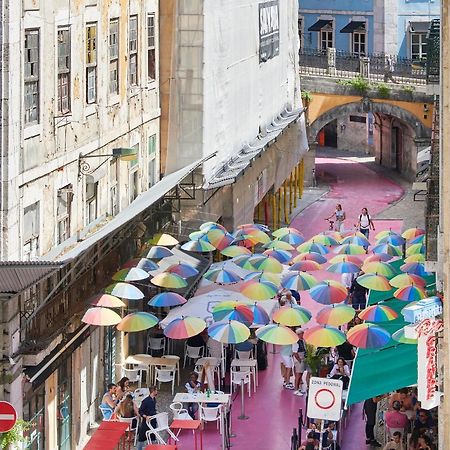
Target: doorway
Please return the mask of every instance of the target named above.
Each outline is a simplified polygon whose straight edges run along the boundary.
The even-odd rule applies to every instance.
[[[324,142],[325,146],[336,148],[337,148],[337,119],[335,119],[327,124],[323,129],[324,131]]]

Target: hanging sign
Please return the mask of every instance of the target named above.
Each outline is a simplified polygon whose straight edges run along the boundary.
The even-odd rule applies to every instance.
[[[259,59],[260,63],[265,62],[279,55],[280,36],[279,23],[279,0],[273,0],[271,1],[267,1],[259,4]]]

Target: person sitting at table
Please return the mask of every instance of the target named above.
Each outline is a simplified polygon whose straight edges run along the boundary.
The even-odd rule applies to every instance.
[[[104,420],[110,420],[112,416],[117,405],[118,401],[115,396],[117,387],[114,383],[110,383],[107,387],[107,392],[103,395],[100,407],[101,408]]]
[[[129,386],[130,384],[129,378],[125,377],[124,377],[119,380],[119,381],[116,386],[116,394],[115,392],[116,399],[121,400],[130,390]]]
[[[334,379],[338,379],[343,381],[343,388],[345,391],[348,387],[350,376],[350,371],[349,367],[345,361],[344,358],[340,357],[337,360],[336,364],[335,364],[330,372],[329,377]]]
[[[409,392],[408,388],[402,388],[404,389],[400,389],[395,393],[390,396],[389,403],[390,409],[392,409],[392,406],[395,401],[399,401],[401,406],[401,407],[400,411],[404,412],[405,411],[410,411],[414,410],[414,407],[412,397],[409,393]]]
[[[402,429],[404,434],[404,432],[409,423],[408,417],[401,411],[401,406],[400,402],[396,400],[392,405],[392,410],[386,411],[385,416],[385,421],[387,429],[391,429],[395,428],[398,429]]]
[[[132,423],[132,428],[135,428],[137,419],[139,416],[138,408],[133,399],[132,394],[126,394],[120,402],[115,409],[115,413],[118,417],[125,418],[135,418]]]
[[[146,433],[149,429],[147,422],[148,418],[157,414],[156,405],[156,397],[158,393],[158,390],[156,386],[151,386],[149,389],[149,394],[142,402],[140,407],[138,411],[139,416],[143,419],[140,424],[138,431],[138,440],[136,450],[143,450],[147,445],[147,440]],[[157,425],[156,419],[152,419],[151,424],[155,428]],[[152,434],[152,440],[156,437]]]
[[[430,411],[428,411],[424,409],[420,409],[418,412],[416,420],[414,422],[413,428],[419,430],[427,431],[435,426],[434,420],[432,418],[429,412]]]
[[[199,381],[198,382],[199,375],[195,372],[191,372],[189,380],[185,385],[185,388],[188,394],[195,394],[201,392],[201,385]],[[198,409],[198,404],[196,403],[188,403],[187,406],[187,410],[192,419],[195,419],[195,415]]]

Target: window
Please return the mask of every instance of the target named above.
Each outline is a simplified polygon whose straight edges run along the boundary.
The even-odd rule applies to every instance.
[[[46,419],[45,396],[45,385],[41,384],[32,394],[31,398],[24,400],[23,413],[23,419],[30,423],[30,428],[24,431],[24,437],[26,441],[23,445],[24,450],[40,450],[45,448],[45,425]]]
[[[349,121],[351,122],[366,123],[366,117],[362,116],[358,116],[350,115],[349,117]]]
[[[426,59],[427,53],[427,33],[423,33],[411,32],[411,59],[417,61],[421,60]]]
[[[328,25],[327,26],[321,29],[320,32],[320,47],[322,50],[326,50],[328,48],[332,48],[333,46],[333,31],[332,26]]]
[[[352,33],[352,49],[354,54],[357,55],[364,56],[366,53],[366,33],[357,32],[353,32],[355,33]]]
[[[26,125],[39,122],[39,30],[25,30],[24,72],[24,120]]]
[[[148,185],[149,187],[153,186],[156,182],[156,135],[153,135],[149,137],[148,146],[148,155],[149,159],[148,168]]]
[[[155,15],[150,13],[147,17],[147,67],[148,65],[147,71],[148,79],[152,80],[156,80],[156,65],[155,42]]]
[[[97,28],[97,24],[88,24],[86,27],[86,102],[89,104],[95,103],[97,99]]]
[[[132,86],[138,84],[138,18],[136,15],[130,17],[129,28],[129,82]]]
[[[303,41],[304,37],[303,32],[303,19],[304,18],[300,17],[298,19],[298,26],[299,44],[299,48],[302,49],[304,45]]]
[[[93,222],[97,217],[97,198],[98,182],[94,183],[86,183],[86,223],[87,225]]]
[[[66,27],[67,28],[58,28],[57,36],[58,40],[58,113],[65,114],[70,112],[70,80],[71,76],[70,71],[71,67],[70,62],[70,29]]]
[[[58,190],[57,195],[57,245],[59,245],[70,237],[70,227],[71,205],[73,197],[73,190],[72,185],[68,185]]]
[[[138,162],[138,157],[128,163],[129,173],[129,198],[130,204],[139,194],[139,183]],[[137,150],[137,155],[139,155],[139,143],[133,147]]]
[[[109,25],[109,94],[119,94],[119,23],[118,19],[111,19]]]
[[[23,256],[25,260],[31,260],[35,258],[39,255],[39,246],[40,224],[40,216],[39,212],[40,206],[38,201],[29,206],[24,208],[23,219]]]
[[[115,216],[119,211],[118,193],[119,167],[117,159],[110,161],[110,215]]]

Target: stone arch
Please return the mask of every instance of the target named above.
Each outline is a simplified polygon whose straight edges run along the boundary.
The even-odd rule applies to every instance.
[[[412,113],[400,107],[389,103],[377,102],[372,102],[368,99],[358,102],[353,102],[335,107],[327,111],[318,117],[315,121],[310,124],[310,139],[314,142],[319,131],[326,125],[333,120],[355,114],[367,114],[368,112],[384,114],[394,117],[409,125],[415,134],[415,139],[427,139],[431,138],[431,129],[422,124],[420,120]]]

